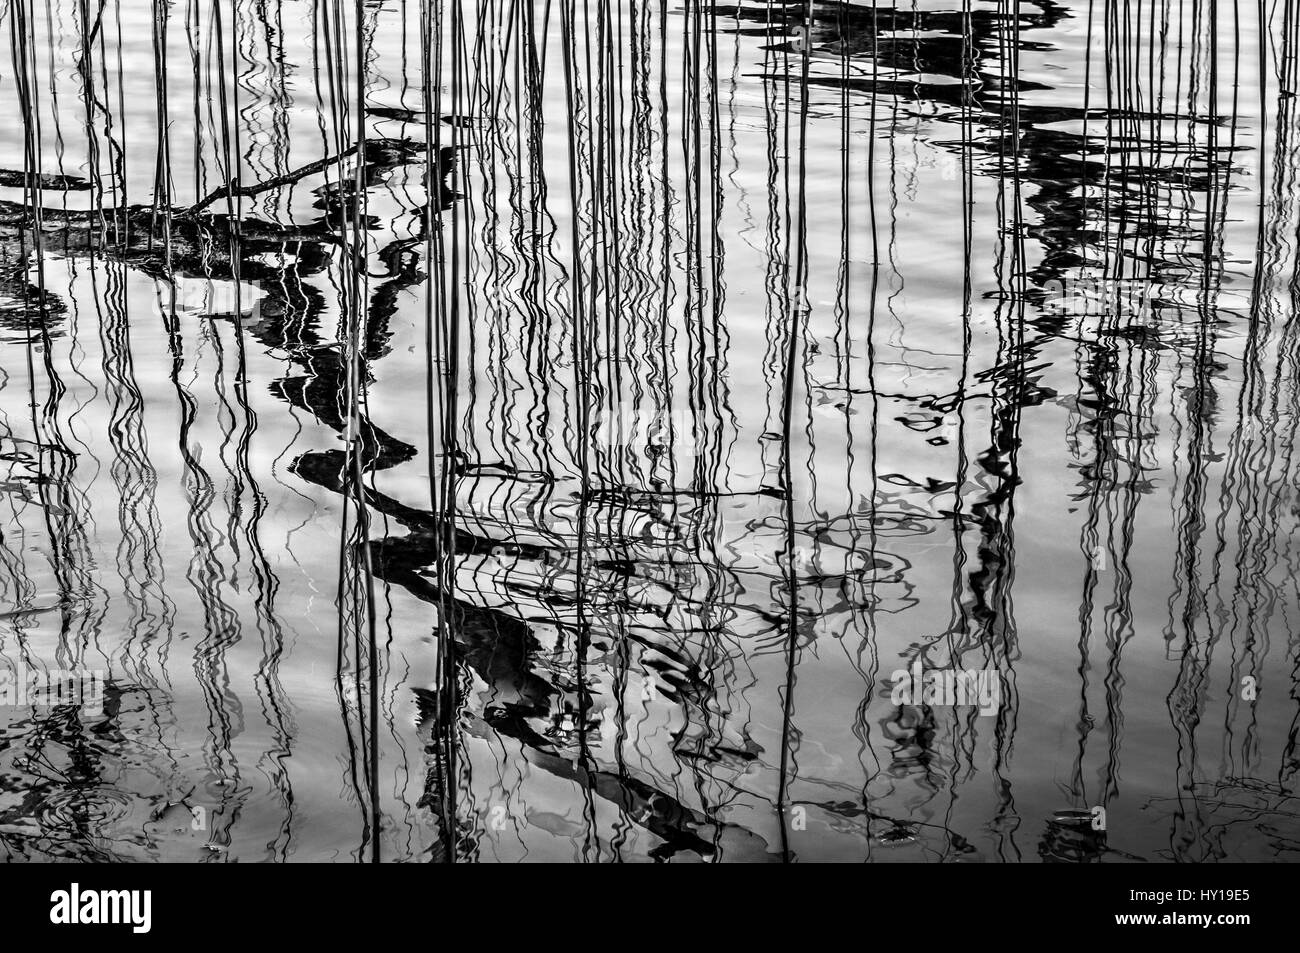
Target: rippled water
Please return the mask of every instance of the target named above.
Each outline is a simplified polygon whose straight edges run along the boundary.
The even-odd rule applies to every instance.
[[[7,857],[184,860],[1185,861],[1297,859],[1298,417],[1296,11],[1291,3],[844,3],[400,2],[5,0],[0,181],[0,670],[104,671],[103,705],[0,705],[0,840]],[[962,672],[983,699],[898,693]]]

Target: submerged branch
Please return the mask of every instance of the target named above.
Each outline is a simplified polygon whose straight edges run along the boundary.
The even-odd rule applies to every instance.
[[[252,196],[305,179],[357,154],[361,147],[355,143],[338,154],[315,161],[283,174],[248,185],[242,185],[237,181],[218,187],[194,204],[172,208],[173,217],[186,219],[193,218],[223,198]],[[378,138],[366,140],[363,161],[377,169],[388,169],[424,156],[423,147],[403,139]],[[108,208],[75,210],[43,209],[43,215],[46,221],[72,223],[94,218],[105,218],[121,215],[133,216],[145,212],[156,215],[157,207],[127,205]],[[29,181],[39,188],[80,190],[90,187],[70,177],[58,176],[32,177],[0,170],[0,185],[13,185],[3,176],[18,175],[17,182]],[[0,201],[0,217],[5,225],[19,224],[30,209],[25,204]],[[434,164],[434,179],[441,180],[452,163],[453,149],[443,147]]]
[[[196,214],[215,202],[225,198],[240,196],[250,196],[296,182],[308,176],[322,171],[334,164],[357,153],[358,145],[354,144],[337,155],[322,159],[279,176],[248,186],[241,186],[237,180],[214,190],[196,204],[177,211],[177,215],[184,217]]]

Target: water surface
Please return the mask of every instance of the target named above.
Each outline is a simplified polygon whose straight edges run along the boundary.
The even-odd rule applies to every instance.
[[[1228,861],[1297,859],[1298,381],[1295,14],[1290,3],[843,3],[403,2],[5,0],[0,181],[0,668],[103,670],[103,706],[0,706],[0,842],[7,858],[226,861]],[[982,673],[997,692],[992,709],[896,695],[897,671]]]

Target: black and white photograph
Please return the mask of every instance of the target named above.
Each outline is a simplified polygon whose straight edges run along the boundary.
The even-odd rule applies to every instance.
[[[1094,913],[1118,937],[1161,922],[1245,941],[1251,900],[1234,870],[1300,860],[1300,5],[1290,0],[34,0],[0,0],[0,814],[3,873],[58,871],[30,919],[71,926],[143,927],[142,897],[98,894],[88,865],[981,864],[990,883],[1036,864],[1024,890],[1089,882],[1060,866],[1120,869]],[[899,880],[878,867],[859,876],[869,886]]]

